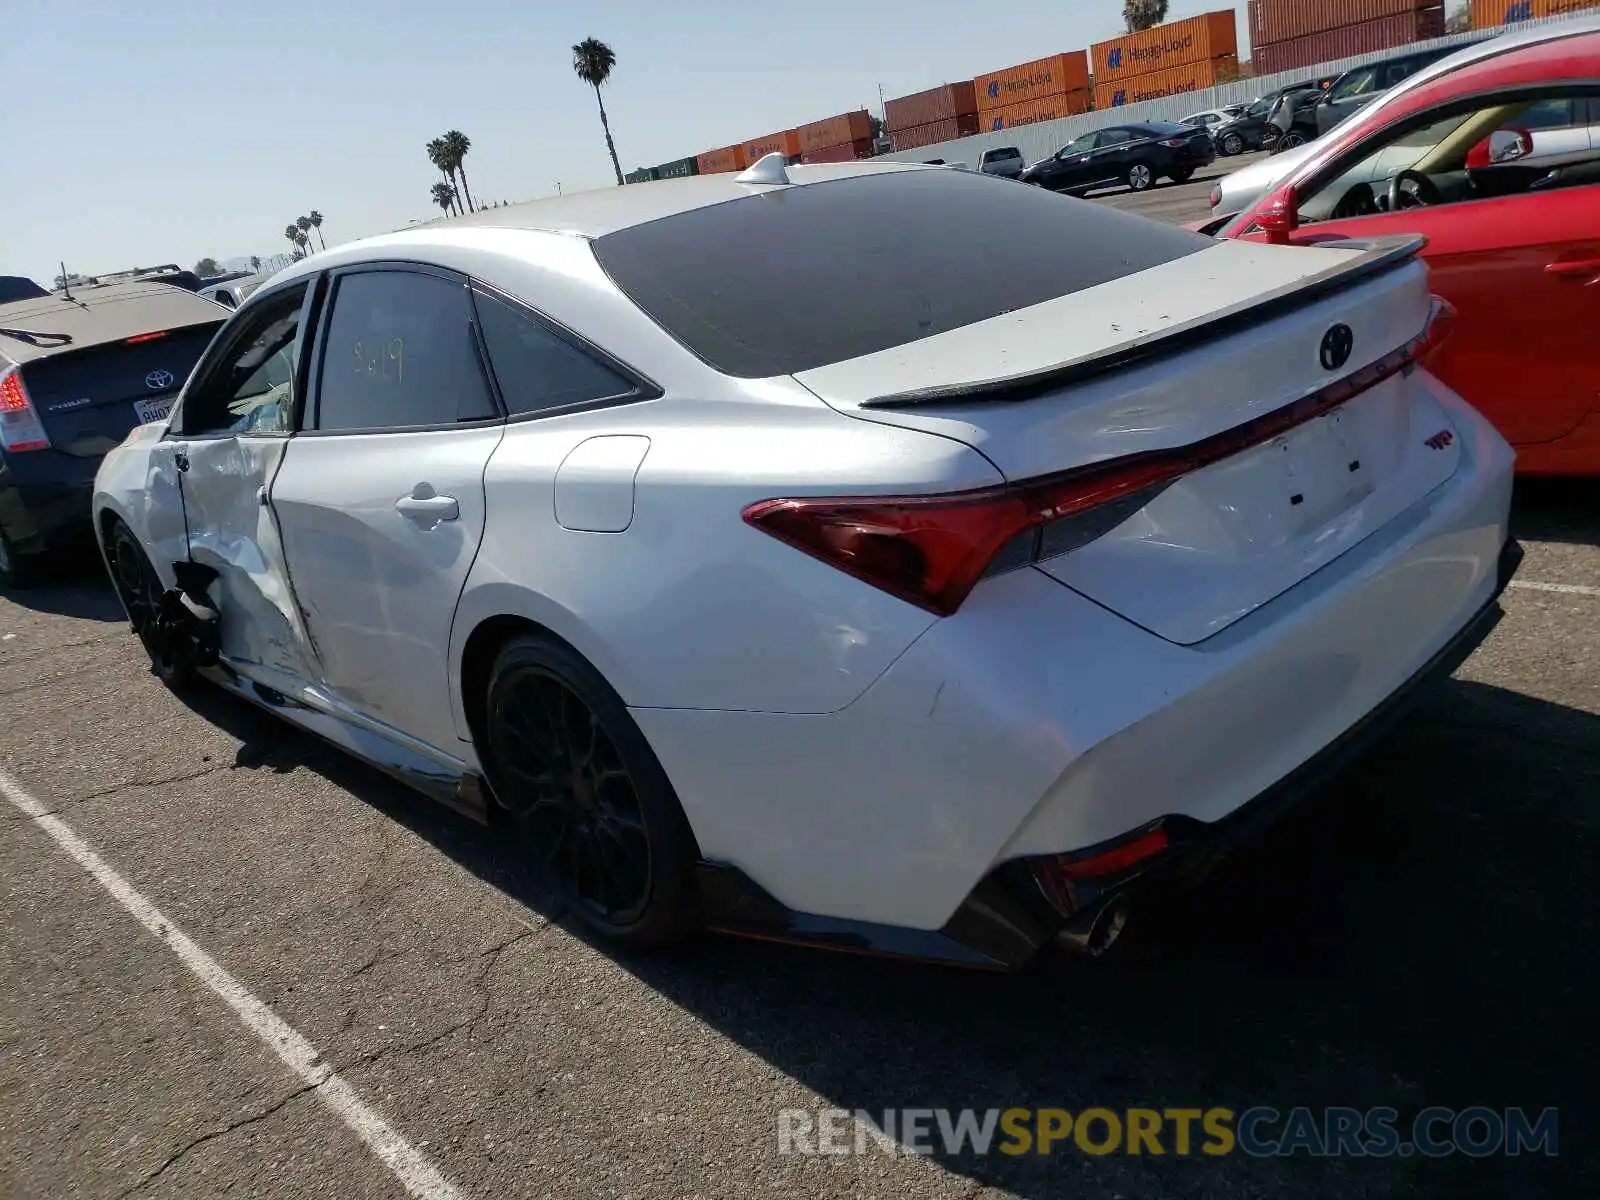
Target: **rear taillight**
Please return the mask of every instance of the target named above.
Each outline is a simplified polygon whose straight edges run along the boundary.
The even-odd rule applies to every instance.
[[[1186,446],[1140,453],[1014,484],[941,495],[774,498],[749,505],[741,513],[748,524],[860,580],[942,617],[954,614],[981,578],[1069,553],[1117,527],[1179,478],[1268,441],[1338,406],[1411,366],[1446,335],[1455,309],[1434,296],[1427,326],[1413,341],[1328,386],[1248,422]]]
[[[1222,199],[1222,192],[1219,184],[1214,186],[1209,195],[1209,204],[1214,209],[1220,206]]]
[[[124,344],[132,345],[162,339],[168,336],[168,331],[156,331],[134,335],[124,339]]]
[[[46,449],[50,447],[49,438],[27,393],[18,367],[14,366],[0,374],[0,447],[11,453]]]
[[[1170,148],[1183,148],[1188,145],[1188,139],[1184,137],[1175,137],[1161,140],[1160,145]]]

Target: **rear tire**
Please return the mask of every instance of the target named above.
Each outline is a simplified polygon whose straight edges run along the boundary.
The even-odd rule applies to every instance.
[[[1309,139],[1302,133],[1291,130],[1278,140],[1274,145],[1273,149],[1274,153],[1291,149],[1307,144]]]
[[[483,761],[500,813],[520,844],[553,878],[584,925],[607,941],[630,947],[659,946],[681,938],[700,924],[692,874],[699,854],[691,829],[662,767],[620,698],[593,667],[567,645],[546,637],[526,633],[511,640],[499,653],[490,676],[482,734]]]
[[[132,630],[139,638],[151,662],[151,670],[164,685],[175,692],[185,690],[195,682],[197,671],[192,655],[184,653],[181,637],[161,619],[162,599],[166,590],[144,550],[129,527],[119,519],[113,522],[107,541],[107,557],[113,583],[128,614]]]
[[[1236,133],[1231,133],[1223,137],[1217,148],[1225,156],[1236,156],[1242,153],[1244,149],[1244,143],[1242,137]]]
[[[9,590],[24,590],[35,581],[37,573],[37,564],[33,558],[19,553],[5,536],[4,532],[0,530],[0,589]]]
[[[1155,177],[1150,167],[1143,163],[1133,163],[1127,170],[1124,178],[1127,186],[1135,192],[1142,192],[1150,189],[1155,184]]]

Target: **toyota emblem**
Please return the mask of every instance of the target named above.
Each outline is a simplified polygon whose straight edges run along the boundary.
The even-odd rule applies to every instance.
[[[146,374],[145,381],[147,388],[154,390],[165,390],[172,387],[175,377],[171,372],[163,369],[158,369]],[[1326,340],[1324,354],[1326,359]]]
[[[1353,349],[1354,336],[1351,327],[1341,323],[1328,328],[1321,341],[1320,352],[1321,365],[1327,370],[1331,371],[1339,369],[1349,360]]]

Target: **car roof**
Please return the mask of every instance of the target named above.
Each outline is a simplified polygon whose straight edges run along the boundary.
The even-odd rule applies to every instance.
[[[118,340],[142,333],[177,329],[223,321],[229,313],[223,307],[179,286],[156,282],[132,282],[91,287],[74,287],[67,296],[61,293],[0,305],[0,328],[24,331],[41,335],[62,335],[72,340],[65,344],[39,344],[0,334],[0,359],[20,363]]]
[[[593,238],[688,211],[745,197],[767,189],[768,185],[739,184],[735,173],[720,173],[575,192],[426,223],[428,228],[503,228],[553,232]],[[803,186],[877,173],[939,169],[922,164],[861,162],[835,165],[789,166],[785,168],[792,184]]]

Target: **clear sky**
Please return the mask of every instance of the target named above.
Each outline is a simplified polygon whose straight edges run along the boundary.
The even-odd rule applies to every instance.
[[[5,80],[4,186],[0,188],[0,274],[26,274],[48,285],[61,261],[81,273],[288,250],[281,231],[295,216],[317,208],[329,245],[438,215],[427,192],[438,177],[422,149],[430,138],[453,127],[472,137],[466,177],[475,199],[512,201],[609,184],[612,178],[593,95],[571,72],[570,45],[590,35],[610,43],[619,61],[605,99],[624,172],[877,103],[879,85],[891,97],[1111,37],[1121,30],[1121,0],[918,0],[907,5],[824,0],[784,5],[742,0],[585,0],[271,0],[0,0],[0,78]],[[1173,0],[1170,19],[1228,6],[1228,0]],[[1249,30],[1238,0],[1241,57]]]

